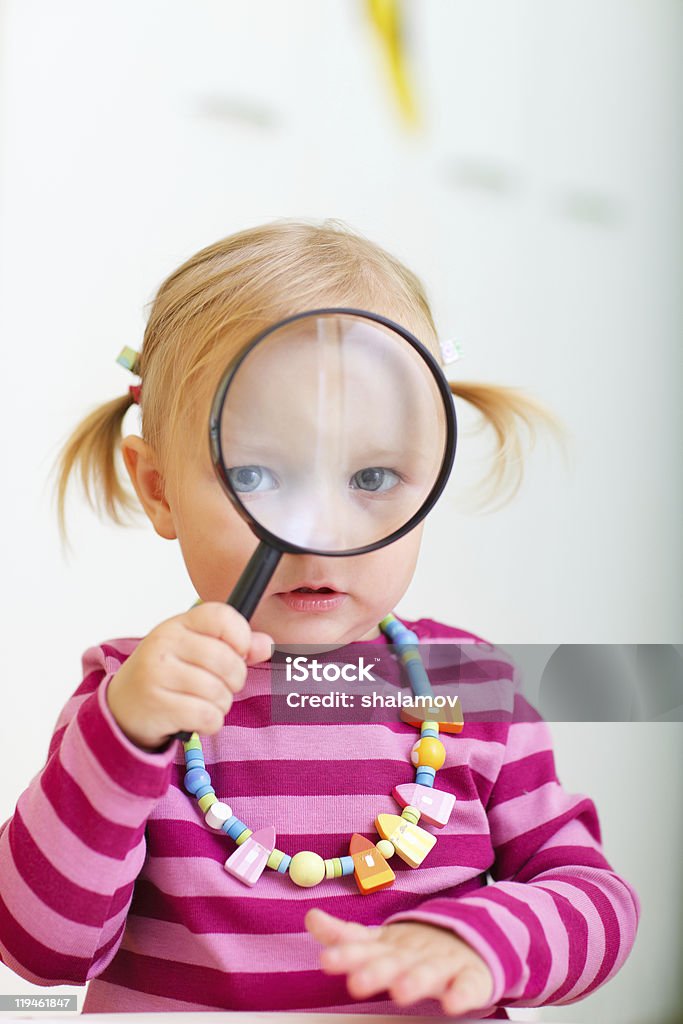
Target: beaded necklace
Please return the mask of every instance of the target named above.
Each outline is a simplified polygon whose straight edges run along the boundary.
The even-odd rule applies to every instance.
[[[388,862],[395,853],[412,868],[418,867],[436,843],[436,836],[418,825],[419,819],[440,829],[448,822],[456,796],[433,789],[437,770],[444,764],[446,752],[438,732],[460,733],[464,725],[458,704],[454,709],[412,706],[401,707],[400,716],[403,721],[420,729],[421,736],[411,748],[410,761],[416,768],[415,782],[395,786],[391,794],[402,809],[401,815],[382,813],[375,818],[375,827],[381,838],[376,844],[356,832],[351,836],[348,855],[325,859],[312,851],[302,851],[290,856],[275,847],[275,829],[271,824],[254,832],[233,814],[230,806],[218,800],[205,764],[201,743],[196,732],[183,744],[186,767],[184,786],[197,800],[208,826],[229,836],[238,846],[225,862],[224,869],[249,887],[256,883],[266,867],[289,876],[294,883],[303,887],[313,886],[324,880],[353,874],[361,894],[368,894],[390,886],[396,878]],[[396,647],[402,664],[407,673],[413,694],[432,697],[432,689],[418,649],[419,638],[390,613],[378,625]]]

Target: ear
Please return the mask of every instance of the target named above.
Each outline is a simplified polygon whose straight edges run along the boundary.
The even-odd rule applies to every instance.
[[[137,435],[129,435],[121,441],[121,450],[128,473],[137,495],[156,532],[166,539],[172,540],[177,538],[172,512],[165,496],[165,482],[159,467],[159,461],[153,448]]]

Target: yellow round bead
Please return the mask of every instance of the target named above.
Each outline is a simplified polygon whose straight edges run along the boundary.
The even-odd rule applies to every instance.
[[[433,737],[421,737],[414,745],[411,751],[411,762],[416,766],[428,766],[437,770],[441,768],[445,761],[446,753],[443,743],[439,740]]]
[[[376,847],[377,851],[388,861],[395,853],[395,849],[392,843],[389,840],[383,839],[377,842]]]
[[[294,883],[302,887],[308,887],[316,885],[325,878],[326,869],[324,859],[317,854],[309,851],[301,851],[293,856],[288,869],[290,877]]]

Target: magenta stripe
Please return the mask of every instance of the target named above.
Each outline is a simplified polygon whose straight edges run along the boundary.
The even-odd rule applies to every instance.
[[[602,853],[595,848],[575,845],[560,845],[548,848],[533,855],[515,876],[515,881],[523,883],[532,881],[545,872],[558,867],[574,866],[579,865],[611,870],[611,866]]]
[[[84,982],[89,964],[89,959],[65,955],[50,949],[34,939],[11,914],[0,894],[0,932],[3,936],[3,943],[8,952],[24,967],[40,978],[49,979],[51,985],[78,983]]]
[[[246,697],[234,702],[228,714],[230,725],[245,728],[261,728],[274,724],[281,728],[300,727],[301,723],[299,718],[292,722],[272,722],[271,698],[269,694]],[[465,723],[463,731],[455,735],[459,738],[468,737],[481,740],[494,741],[504,744],[507,731],[511,726],[509,715],[502,721],[495,721],[496,712],[473,713],[472,718],[477,720],[470,721],[470,714],[464,714]],[[333,720],[315,723],[335,730],[341,726],[358,725],[382,725],[398,732],[404,732],[408,726],[399,719],[399,708],[382,710],[383,720],[352,722],[349,717],[343,718],[343,709],[327,709],[332,720],[332,711],[338,711]],[[296,708],[291,712],[296,715]]]
[[[131,828],[118,824],[100,813],[89,801],[81,789],[63,766],[59,757],[55,757],[46,767],[41,777],[42,788],[60,820],[88,846],[93,850],[114,859],[123,861],[131,848],[136,847],[144,833],[146,822],[142,822],[137,828]],[[87,821],[87,828],[82,827]]]
[[[514,697],[513,716],[515,722],[538,722],[543,720],[539,713],[526,699],[521,693],[516,692]]]
[[[72,696],[76,697],[89,694],[95,691],[101,680],[105,674],[103,663],[86,674],[83,680]],[[98,656],[98,661],[103,661]]]
[[[179,821],[168,822],[159,820],[147,838],[147,854],[149,858],[174,858],[187,861],[187,867],[180,866],[182,870],[195,869],[201,874],[202,870],[195,858],[207,858],[222,864],[237,847],[229,837],[201,826]],[[493,864],[493,852],[488,834],[454,834],[439,835],[437,841],[420,869],[422,871],[441,866],[472,866],[482,870]],[[349,830],[339,832],[330,832],[325,835],[317,833],[285,833],[277,835],[277,847],[292,856],[300,851],[313,850],[324,858],[347,856],[350,836]],[[392,869],[398,874],[415,870],[397,858],[392,863]],[[379,839],[377,832],[357,829],[357,833],[374,843]]]
[[[522,921],[528,930],[530,941],[527,962],[530,974],[522,995],[523,1000],[535,999],[542,992],[548,981],[552,964],[552,953],[544,933],[543,924],[529,904],[513,896],[507,891],[494,885],[486,888],[476,896],[479,901],[489,900],[507,908],[516,919]]]
[[[207,765],[216,794],[225,794],[225,801],[237,797],[276,796],[303,798],[307,796],[344,795],[373,796],[391,792],[395,785],[415,782],[415,769],[406,758],[393,758],[388,755],[380,760],[368,759],[350,766],[348,760],[264,760],[260,762],[249,762],[249,771],[244,770],[238,761]],[[439,769],[435,787],[454,793],[466,801],[480,798],[467,765],[456,765]],[[175,785],[184,792],[184,765],[173,765],[172,776]]]
[[[141,640],[110,640],[99,645],[96,649],[98,652],[98,661],[101,661],[101,655],[103,654],[105,659],[112,659],[118,667],[125,662],[140,641]],[[105,662],[104,666],[107,671],[113,671],[115,667],[111,667]]]
[[[585,798],[562,814],[496,847],[496,877],[515,879],[517,871],[521,869],[536,852],[543,845],[567,822],[580,817],[584,822],[589,832],[594,838],[596,814],[593,802],[589,798]]]
[[[455,901],[437,897],[424,903],[413,911],[402,911],[385,920],[387,924],[406,920],[431,922],[451,929],[473,947],[490,967],[494,981],[492,1004],[500,1002],[505,992],[512,991],[525,970],[519,955],[487,909],[470,907],[464,900]]]
[[[324,890],[302,894],[302,899],[292,900],[240,897],[168,897],[146,878],[140,878],[137,882],[130,913],[158,920],[165,920],[186,926],[190,920],[194,931],[223,933],[229,930],[239,934],[282,934],[290,932],[305,931],[304,916],[311,907],[319,907],[336,916],[368,925],[381,925],[387,917],[402,910],[417,908],[424,902],[424,895],[396,891],[393,887],[374,893],[372,901],[352,890],[343,897],[326,895]],[[443,897],[457,898],[482,888],[482,877],[478,876],[446,891]]]
[[[64,733],[68,725],[68,722],[54,732],[49,745],[47,759],[48,761],[61,744]]]
[[[102,972],[103,967],[110,963],[115,957],[124,935],[127,922],[125,918],[113,936],[100,946],[95,952],[87,976],[91,978],[98,975]]]
[[[15,866],[26,884],[43,903],[69,920],[88,926],[101,926],[108,913],[113,915],[124,905],[130,893],[131,885],[127,884],[116,890],[113,897],[91,891],[78,885],[60,872],[43,854],[36,844],[17,806],[9,836],[10,848]]]
[[[596,975],[589,985],[582,991],[582,996],[587,995],[601,985],[614,966],[621,945],[621,933],[619,923],[613,907],[605,892],[595,885],[583,879],[561,874],[555,876],[547,875],[544,881],[560,881],[565,882],[582,891],[591,901],[597,910],[605,930],[605,948],[601,965]]]
[[[588,923],[584,917],[565,896],[539,884],[537,887],[548,893],[554,900],[558,912],[565,926],[569,939],[569,959],[566,979],[557,989],[546,997],[546,1005],[557,1004],[569,992],[573,989],[584,969],[588,955],[589,937]]]
[[[489,811],[498,805],[532,791],[549,782],[559,782],[556,775],[553,754],[551,750],[538,752],[519,760],[507,763],[502,766],[494,787],[487,809]]]
[[[266,979],[259,973],[228,972],[195,965],[174,966],[164,960],[120,950],[114,961],[101,976],[104,981],[123,984],[142,992],[163,995],[170,991],[182,999],[194,1001],[203,1006],[219,1006],[229,1010],[239,1005],[241,1011],[292,1011],[325,1007],[349,1001],[345,975],[327,976],[321,970],[293,971]],[[371,1004],[387,1001],[384,992],[363,1001]]]
[[[167,754],[149,754],[133,746],[120,730],[114,731],[102,707],[106,700],[100,686],[79,708],[76,719],[84,739],[93,755],[100,763],[105,772],[121,787],[136,796],[156,798],[163,795],[168,785],[172,766]],[[113,717],[107,708],[109,718],[113,722]]]

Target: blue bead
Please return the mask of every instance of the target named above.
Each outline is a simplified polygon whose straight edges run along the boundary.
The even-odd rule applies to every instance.
[[[231,827],[236,824],[240,820],[234,815],[233,815],[221,824],[221,829],[228,834]]]
[[[419,644],[419,638],[415,632],[407,629],[404,629],[401,633],[396,642],[398,646],[417,645]]]
[[[236,819],[234,823],[227,832],[231,839],[236,839],[247,827],[245,823],[238,819]]]
[[[185,759],[186,767],[188,770],[193,767],[198,767],[205,768],[205,762],[203,757],[199,756],[191,756],[196,752],[192,752],[187,754]]]
[[[290,855],[285,854],[277,868],[277,872],[280,873],[287,874],[292,858]]]
[[[421,660],[418,661],[413,659],[409,661],[405,664],[405,668],[408,675],[413,694],[417,695],[432,696],[432,688],[428,676]]]
[[[436,771],[435,769],[429,766],[420,766],[416,772],[415,782],[428,787],[433,788]]]
[[[355,868],[353,858],[349,856],[344,856],[340,858],[342,872],[342,876],[346,876],[354,873]]]
[[[436,730],[432,729],[421,729],[421,737],[432,737],[439,738],[439,734]]]
[[[208,784],[199,788],[194,795],[198,800],[209,793],[214,793],[215,795],[215,790],[212,785]]]
[[[185,774],[184,780],[184,784],[187,791],[194,794],[202,787],[211,784],[211,780],[209,774],[204,769],[198,768],[193,768]]]

